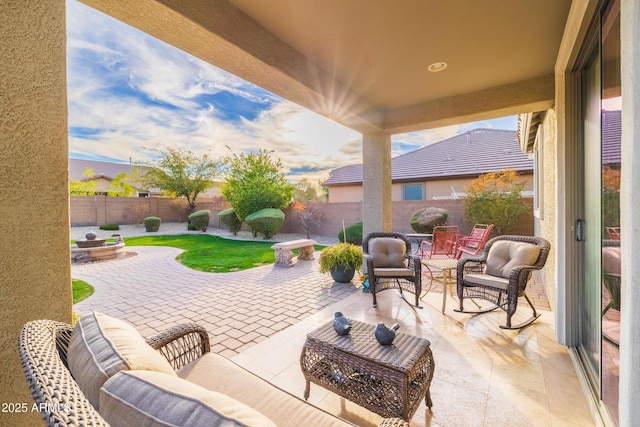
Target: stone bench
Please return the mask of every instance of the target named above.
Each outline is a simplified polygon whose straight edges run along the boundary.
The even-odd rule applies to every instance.
[[[276,243],[272,247],[275,251],[275,255],[276,261],[275,265],[281,267],[290,267],[294,265],[292,249],[299,249],[298,259],[305,260],[314,260],[314,245],[317,243],[311,239],[300,239],[291,241]]]

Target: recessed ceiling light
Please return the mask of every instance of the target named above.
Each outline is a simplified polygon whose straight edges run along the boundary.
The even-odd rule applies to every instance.
[[[448,64],[444,62],[435,62],[428,66],[428,70],[431,72],[439,72],[444,70],[447,68]]]

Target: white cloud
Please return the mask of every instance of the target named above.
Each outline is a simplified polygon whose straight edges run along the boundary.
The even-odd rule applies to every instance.
[[[329,170],[349,164],[362,163],[360,134],[315,113],[291,103],[88,7],[74,0],[67,0],[67,9],[69,125],[72,129],[70,140],[70,154],[89,158],[139,162],[148,160],[154,154],[145,149],[160,146],[180,146],[197,153],[210,153],[215,156],[228,156],[227,145],[235,152],[255,151],[260,148],[273,150],[291,176],[304,174],[313,178],[327,175]],[[445,139],[477,127],[494,127],[494,121],[489,121],[392,136],[393,156]],[[229,120],[211,104],[204,104],[198,97],[224,91],[265,107],[254,119]],[[86,129],[87,137],[82,137],[82,129]]]

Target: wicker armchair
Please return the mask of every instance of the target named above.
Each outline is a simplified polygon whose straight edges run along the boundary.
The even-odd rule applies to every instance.
[[[46,410],[40,412],[46,426],[94,426],[107,427],[111,424],[106,422],[87,399],[70,373],[67,363],[67,352],[73,328],[71,325],[50,320],[36,320],[25,324],[19,338],[19,352],[28,384],[35,402]],[[209,337],[205,329],[196,324],[182,324],[147,339],[147,343],[160,352],[176,370],[197,359],[210,351]],[[380,427],[409,427],[409,423],[397,418],[389,418],[381,422]]]
[[[518,329],[529,325],[540,316],[525,293],[526,286],[532,271],[541,269],[545,264],[550,248],[550,242],[540,237],[504,235],[489,240],[480,256],[461,259],[457,265],[457,292],[460,304],[459,312],[479,314],[501,308],[507,313],[506,325],[499,326],[504,329]],[[512,326],[511,319],[517,308],[518,300],[520,296],[524,297],[533,311],[533,316],[520,324]],[[465,298],[478,298],[488,300],[496,305],[491,308],[479,311],[465,311],[463,305]],[[485,265],[484,272],[478,272],[470,266],[477,266],[479,262]]]
[[[415,304],[416,308],[422,308],[419,304],[419,298],[422,289],[421,280],[421,266],[420,257],[411,253],[411,243],[405,235],[398,233],[375,232],[367,235],[363,240],[363,253],[373,299],[373,306],[377,307],[376,293],[389,289],[399,289],[404,300],[403,290],[415,293]]]
[[[23,327],[19,339],[19,351],[28,384],[35,402],[46,408],[41,414],[47,426],[109,426],[86,398],[69,371],[67,363],[67,351],[73,329],[69,324],[48,320],[37,320],[28,323]],[[195,324],[185,324],[171,328],[147,340],[150,345],[164,355],[176,370],[210,351],[209,337],[205,329]]]

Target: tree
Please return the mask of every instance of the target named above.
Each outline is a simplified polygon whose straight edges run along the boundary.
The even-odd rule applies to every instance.
[[[143,185],[148,188],[157,187],[173,197],[186,197],[190,213],[195,210],[197,196],[213,185],[214,180],[218,173],[220,165],[219,161],[213,160],[206,154],[200,157],[188,150],[172,147],[167,147],[163,149],[151,149],[160,154],[160,159],[152,162],[147,163],[148,168],[139,178]]]
[[[293,195],[294,200],[291,206],[294,212],[297,214],[301,227],[307,238],[310,238],[311,230],[324,219],[321,213],[319,213],[318,208],[312,205],[312,203],[318,203],[326,201],[323,190],[322,185],[320,180],[314,182],[308,178],[303,178],[296,183]]]
[[[113,179],[107,192],[107,196],[115,196],[128,197],[136,195],[136,188],[128,182],[129,178],[126,172],[119,172]]]
[[[314,203],[326,201],[324,189],[320,180],[316,181],[315,182],[308,178],[303,178],[296,183],[293,196],[293,199],[301,203]]]
[[[287,181],[283,172],[280,160],[275,160],[271,158],[272,151],[260,149],[257,153],[249,153],[233,154],[224,159],[226,170],[226,179],[222,186],[221,191],[226,200],[231,204],[239,219],[243,222],[248,215],[266,208],[284,209],[292,200],[294,186]]]
[[[95,175],[95,171],[93,169],[86,167],[82,174],[84,179],[71,180],[69,183],[70,195],[73,196],[92,196],[96,194],[97,188],[97,182],[92,179]]]
[[[465,188],[466,194],[464,205],[464,218],[466,223],[470,225],[477,223],[493,224],[498,235],[504,234],[512,229],[519,221],[521,216],[529,211],[528,205],[521,200],[521,192],[524,186],[523,182],[517,181],[518,177],[515,171],[511,170],[502,171],[483,174],[473,181]]]

